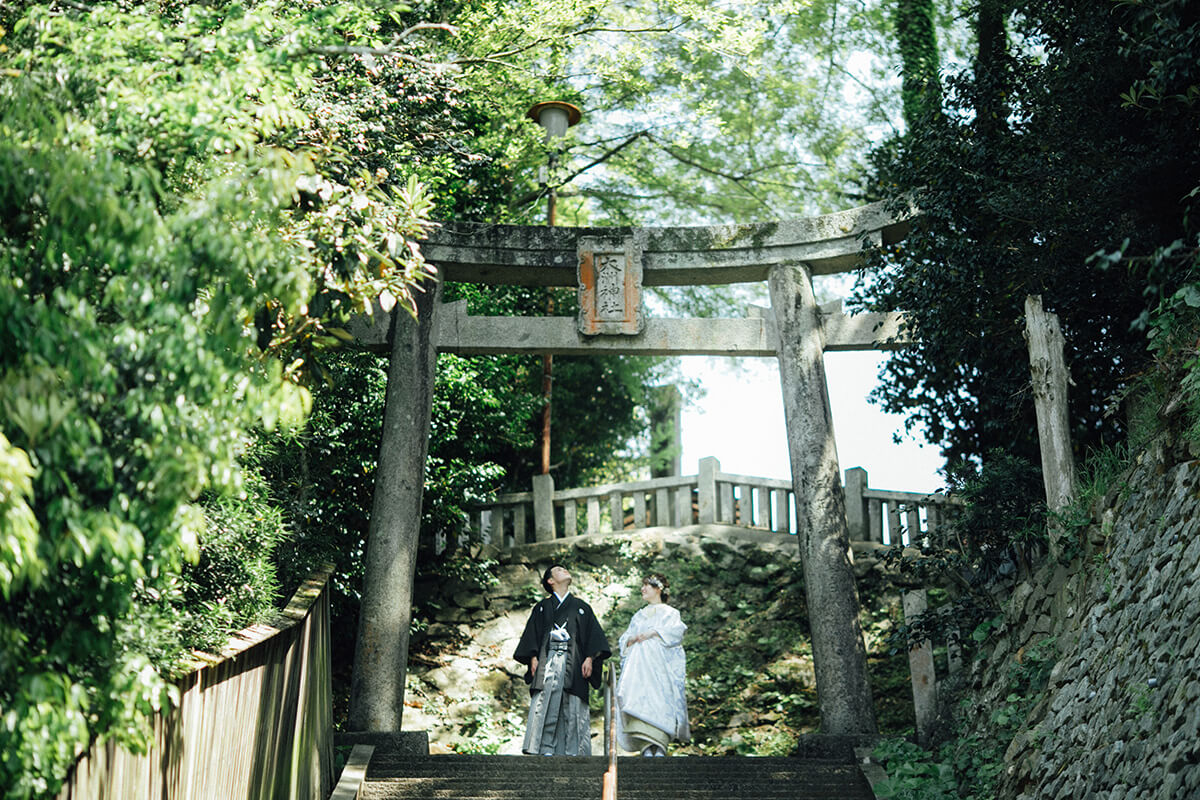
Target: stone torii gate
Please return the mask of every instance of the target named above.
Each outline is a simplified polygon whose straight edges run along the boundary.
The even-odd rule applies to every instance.
[[[352,688],[350,729],[365,732],[400,732],[424,472],[437,351],[464,354],[505,353],[776,356],[779,363],[797,519],[797,537],[804,570],[822,733],[863,734],[876,732],[842,492],[823,362],[823,351],[899,348],[899,314],[843,314],[839,308],[818,308],[812,286],[812,276],[849,271],[859,264],[864,243],[889,244],[903,237],[908,227],[876,204],[827,215],[773,223],[685,228],[581,228],[456,224],[436,229],[422,245],[427,260],[439,268],[439,280],[418,296],[416,320],[402,311],[356,320],[351,330],[363,345],[390,353],[383,436],[368,534],[365,576]],[[646,317],[641,296],[647,286],[710,285],[765,280],[769,283],[771,306],[740,319],[655,319]],[[440,303],[441,281],[538,286],[578,286],[579,316],[529,318],[469,316],[464,303]]]

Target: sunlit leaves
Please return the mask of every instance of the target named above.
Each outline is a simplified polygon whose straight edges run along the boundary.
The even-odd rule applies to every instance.
[[[311,209],[291,216],[294,222],[286,234],[305,249],[304,259],[311,263],[311,272],[319,278],[322,292],[335,292],[349,299],[343,311],[371,314],[373,298],[379,298],[386,313],[398,304],[412,314],[414,307],[412,293],[414,285],[434,272],[425,261],[415,241],[429,224],[434,202],[413,174],[401,187],[389,190],[380,187],[378,176],[358,176],[347,186],[315,175],[302,177],[297,183],[298,191],[314,198]],[[314,322],[306,313],[290,319],[291,329],[283,325],[278,335],[286,341]]]
[[[427,269],[413,243],[430,215],[430,200],[418,182],[344,170],[341,148],[302,146],[316,127],[305,101],[328,66],[313,50],[346,37],[371,36],[373,12],[343,2],[332,9],[269,2],[223,7],[116,4],[27,8],[0,53],[0,370],[0,592],[6,600],[0,610],[0,783],[12,798],[49,794],[86,746],[105,737],[135,748],[145,741],[145,716],[171,700],[162,676],[180,650],[181,570],[200,556],[209,528],[201,500],[243,491],[242,459],[249,428],[295,428],[311,408],[303,369],[330,313],[360,309],[384,289],[402,305]],[[268,310],[266,341],[254,323]]]
[[[886,91],[851,94],[851,87],[889,72],[886,63],[871,66],[867,59],[891,47],[885,15],[873,4],[859,7],[817,0],[803,3],[711,2],[623,3],[540,0],[532,4],[476,5],[455,17],[465,82],[498,99],[494,119],[507,122],[507,136],[528,125],[520,118],[531,103],[551,97],[572,101],[584,108],[585,122],[568,136],[570,175],[603,157],[604,163],[585,172],[565,192],[582,198],[565,202],[560,214],[578,224],[598,221],[673,224],[704,221],[745,221],[803,215],[849,205],[859,155],[875,127],[895,116],[899,98]],[[532,147],[522,156],[531,182],[544,152]],[[636,143],[609,157],[609,151],[638,134]]]
[[[886,87],[894,70],[887,60],[892,38],[882,4],[847,4],[820,0],[793,3],[731,2],[559,2],[540,0],[532,4],[477,5],[455,17],[465,82],[502,101],[492,116],[513,132],[522,128],[522,113],[533,102],[553,97],[577,103],[584,109],[585,121],[567,136],[567,177],[586,168],[565,190],[561,216],[575,224],[606,222],[657,224],[746,221],[804,215],[855,204],[857,161],[872,137],[887,131],[899,108],[899,95]],[[534,147],[524,151],[525,179],[532,182],[544,153]],[[632,145],[610,152],[637,136]]]
[[[28,502],[32,499],[32,478],[35,473],[26,452],[13,446],[0,431],[0,593],[7,599],[27,581],[39,581],[44,566],[37,552],[38,538],[38,523]]]

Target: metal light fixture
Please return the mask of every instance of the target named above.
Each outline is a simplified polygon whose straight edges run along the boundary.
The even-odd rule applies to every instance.
[[[578,123],[582,115],[579,108],[571,104],[559,101],[548,101],[535,104],[527,111],[527,116],[535,121],[544,129],[547,140],[561,138],[566,134],[568,128]]]

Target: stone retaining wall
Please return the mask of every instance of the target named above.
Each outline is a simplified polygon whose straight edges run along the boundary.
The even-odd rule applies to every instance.
[[[1160,798],[1171,800],[1200,797],[1200,461],[1189,461],[1164,469],[1165,451],[1146,454],[1123,482],[1093,511],[1100,524],[1089,528],[1082,555],[1069,566],[1051,564],[1041,570],[1029,583],[1018,585],[1009,599],[1004,633],[975,668],[976,714],[991,714],[992,720],[977,718],[976,731],[987,727],[1005,707],[1026,715],[1007,750],[998,796],[1023,800]],[[1028,698],[1028,709],[1021,708],[1021,697]]]

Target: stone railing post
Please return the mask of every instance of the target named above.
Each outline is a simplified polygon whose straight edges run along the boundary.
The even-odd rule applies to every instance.
[[[865,541],[869,539],[868,523],[866,513],[866,501],[862,495],[868,484],[868,475],[866,469],[859,467],[846,469],[844,473],[845,479],[846,517],[850,541]]]
[[[739,497],[738,516],[736,522],[743,527],[752,527],[754,523],[753,510],[753,488],[747,484],[739,484],[738,493]]]
[[[554,511],[553,504],[554,482],[551,474],[535,474],[532,480],[535,538],[538,543],[555,539]]]
[[[675,502],[674,527],[680,527],[688,526],[692,524],[692,489],[690,485],[685,485],[675,490]]]
[[[913,693],[916,728],[918,742],[923,745],[927,745],[936,714],[936,680],[934,666],[932,644],[926,640],[910,648],[908,653]],[[927,595],[924,589],[903,592],[902,603],[905,623],[909,624],[927,610]]]
[[[623,494],[619,489],[612,492],[609,497],[610,509],[610,529],[614,532],[622,532],[624,528]]]
[[[775,507],[774,522],[772,530],[779,533],[789,533],[791,528],[790,519],[791,515],[790,510],[790,492],[786,490],[775,490]]]
[[[755,504],[755,526],[769,530],[771,526],[770,512],[771,508],[771,489],[767,486],[760,486],[755,488],[756,495]]]
[[[718,459],[714,457],[706,457],[701,459],[699,463],[698,486],[698,520],[699,524],[715,523],[717,518],[717,496],[716,475],[719,471],[720,467]]]
[[[586,509],[587,527],[586,534],[590,536],[600,533],[600,504],[599,497],[591,496],[586,499]]]
[[[734,489],[733,484],[723,480],[719,485],[719,501],[718,520],[719,522],[732,525],[734,523],[735,505]]]
[[[670,511],[670,493],[668,489],[661,488],[656,490],[655,495],[655,525],[660,526],[670,526],[672,522]]]

